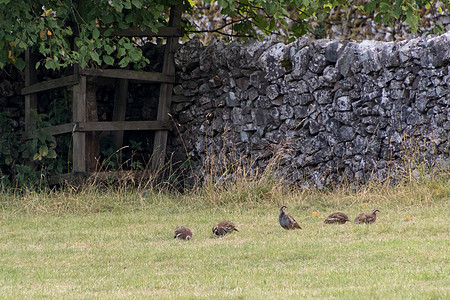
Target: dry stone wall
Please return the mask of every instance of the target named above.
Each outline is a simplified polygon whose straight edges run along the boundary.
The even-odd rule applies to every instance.
[[[243,44],[233,43],[227,45],[216,41],[205,47],[197,40],[193,40],[180,47],[176,54],[177,74],[181,83],[174,87],[173,118],[179,125],[171,140],[169,149],[173,150],[175,159],[183,160],[186,153],[194,164],[194,172],[225,177],[239,164],[247,166],[250,172],[257,172],[270,168],[276,176],[297,184],[322,187],[345,181],[362,182],[398,177],[404,168],[417,168],[416,157],[427,166],[444,168],[449,166],[450,100],[450,32],[440,36],[399,42],[385,42],[369,41],[359,42],[300,39],[290,44],[250,41]]]

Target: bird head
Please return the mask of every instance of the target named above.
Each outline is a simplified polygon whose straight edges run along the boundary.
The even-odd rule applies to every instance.
[[[375,215],[381,211],[377,209],[376,209],[372,212],[374,215]]]
[[[214,226],[212,229],[213,234],[218,235],[218,226]]]
[[[281,205],[280,212],[283,212],[285,208],[286,210],[287,206],[283,205],[282,207]]]

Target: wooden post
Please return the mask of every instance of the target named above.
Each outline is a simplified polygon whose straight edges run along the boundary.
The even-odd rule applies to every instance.
[[[73,87],[72,112],[72,121],[75,123],[82,122],[86,122],[86,101],[87,85],[87,81],[85,76],[80,76],[79,83]],[[73,153],[72,157],[73,161],[73,172],[86,172],[86,132],[73,132]]]
[[[128,97],[128,79],[117,79],[118,83],[118,87],[116,87],[115,94],[114,105],[112,119],[114,121],[124,121],[126,116],[126,108]],[[123,139],[124,131],[115,131],[114,134],[114,140],[113,138],[114,143],[119,150],[123,144]]]
[[[153,171],[158,171],[163,168],[165,160],[168,131],[157,131],[155,135],[152,162],[152,167]],[[173,85],[172,83],[162,83],[160,87],[160,91],[158,108],[157,119],[159,121],[165,121],[169,120],[169,116],[171,104]],[[177,47],[178,37],[168,37],[166,43],[164,56],[163,73],[167,75],[175,75],[174,54]],[[183,5],[181,0],[179,5],[171,7],[169,26],[173,26],[177,27],[181,26],[181,17]]]
[[[25,136],[31,136],[31,132],[36,121],[31,115],[31,110],[37,111],[37,94],[35,93],[25,95]],[[25,87],[31,86],[33,84],[37,82],[37,75],[35,65],[36,62],[29,48],[25,54],[26,67],[25,68]]]
[[[99,137],[99,132],[87,132],[85,136],[86,154],[86,172],[92,172],[97,171],[97,160],[100,155],[100,145],[98,135]],[[97,78],[93,77],[87,79],[86,94],[86,121],[91,122],[98,122],[98,114],[96,97],[97,85],[96,87]]]

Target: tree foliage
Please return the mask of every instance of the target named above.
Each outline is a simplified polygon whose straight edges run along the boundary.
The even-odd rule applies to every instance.
[[[132,62],[140,65],[145,64],[147,60],[143,57],[140,49],[133,46],[133,41],[127,37],[110,36],[114,28],[125,29],[131,27],[151,28],[155,33],[159,27],[163,26],[167,23],[169,7],[177,3],[177,0],[107,0],[85,1],[63,0],[0,0],[0,14],[5,18],[0,24],[0,67],[12,62],[21,70],[24,66],[24,62],[20,55],[29,47],[39,51],[42,55],[42,60],[37,62],[37,66],[43,63],[47,69],[56,69],[75,63],[79,63],[81,67],[105,64],[111,65],[116,63],[123,68]]]
[[[373,17],[376,22],[391,26],[396,22],[407,23],[411,32],[417,32],[421,10],[435,6],[438,13],[442,13],[442,8],[432,1],[424,0],[361,0],[357,1],[345,0],[279,0],[275,1],[267,0],[219,0],[218,3],[221,8],[221,13],[229,18],[228,24],[232,26],[235,34],[253,37],[263,34],[269,34],[274,33],[281,34],[289,40],[314,31],[313,25],[322,22],[327,15],[342,10],[347,11],[351,8],[362,12]],[[444,7],[448,7],[449,0],[440,1]]]
[[[168,22],[169,6],[178,4],[178,0],[99,0],[93,1],[79,0],[0,0],[0,14],[4,16],[0,26],[0,68],[11,62],[21,70],[25,65],[22,54],[28,47],[39,51],[41,57],[36,66],[43,65],[49,69],[56,69],[77,63],[83,68],[87,66],[112,65],[124,67],[132,63],[139,68],[149,62],[143,55],[139,47],[134,47],[135,41],[127,37],[111,36],[114,28],[124,29],[132,27],[149,28],[155,32]],[[406,22],[412,31],[418,30],[419,10],[433,5],[433,1],[419,0],[385,0],[363,1],[337,0],[217,0],[225,24],[208,30],[226,34],[222,29],[231,27],[232,34],[246,38],[257,37],[274,33],[282,34],[288,40],[305,34],[312,31],[311,21],[320,22],[327,15],[339,9],[355,8],[369,14],[373,14],[377,22],[389,24],[396,22]],[[186,16],[193,13],[197,2],[193,0],[185,0],[183,8]],[[186,31],[202,33],[206,30],[195,28],[188,22],[183,22]],[[443,0],[447,5],[450,0]],[[210,3],[213,0],[203,0]]]

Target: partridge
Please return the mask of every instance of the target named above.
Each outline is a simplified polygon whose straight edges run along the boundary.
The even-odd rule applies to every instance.
[[[341,224],[345,224],[346,221],[350,222],[349,218],[348,217],[345,213],[340,212],[336,212],[329,215],[324,221],[325,224],[333,224],[337,223]]]
[[[174,238],[178,238],[184,240],[190,240],[192,237],[192,232],[189,228],[182,226],[180,226],[176,228],[174,234]]]
[[[279,220],[280,226],[287,230],[289,230],[302,229],[292,216],[287,213],[284,212],[284,209],[288,207],[283,205],[280,209]]]
[[[377,209],[376,209],[371,213],[363,213],[359,214],[355,219],[354,222],[358,224],[363,223],[374,223],[376,220],[376,216],[380,211]]]
[[[213,234],[220,236],[221,236],[225,235],[234,231],[239,231],[232,222],[228,221],[221,221],[223,222],[219,222],[216,226],[215,225],[212,229]]]

